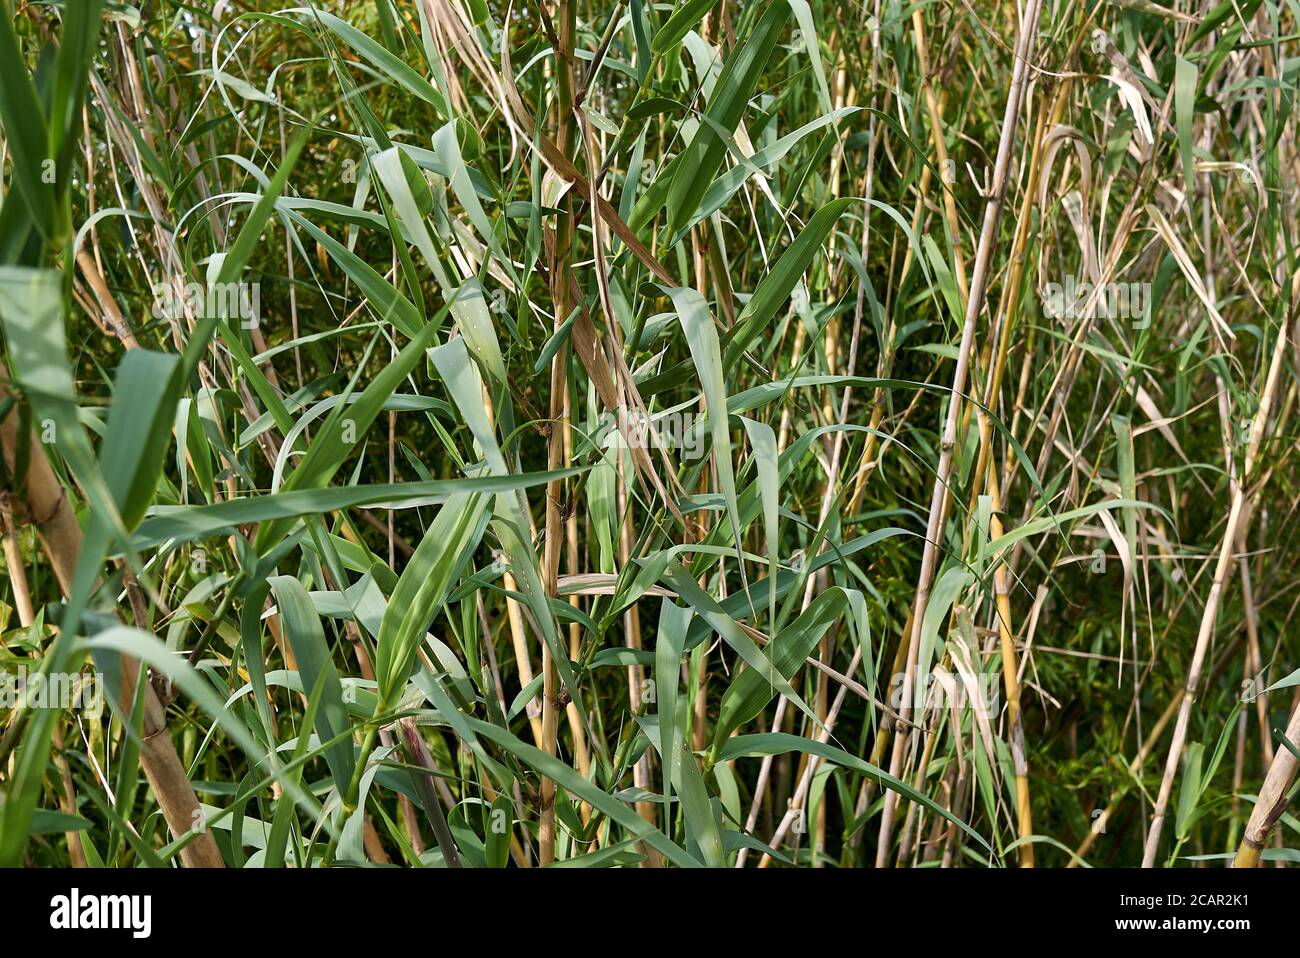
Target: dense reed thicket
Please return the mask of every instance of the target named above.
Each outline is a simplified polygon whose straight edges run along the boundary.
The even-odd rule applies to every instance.
[[[308,4],[0,0],[0,284],[3,571],[0,578],[0,864],[120,866],[1097,866],[1294,863],[1298,822],[1285,811],[1300,751],[1296,473],[1300,10],[1292,0],[852,0],[613,0],[308,0]]]

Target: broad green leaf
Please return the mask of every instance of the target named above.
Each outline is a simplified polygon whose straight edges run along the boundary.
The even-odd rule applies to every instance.
[[[966,823],[927,796],[875,766],[836,747],[810,739],[784,733],[765,733],[750,735],[741,735],[730,738],[718,754],[716,762],[733,761],[744,757],[786,754],[790,752],[799,752],[816,755],[872,778],[881,786],[896,792],[903,797],[926,808],[962,829],[984,849],[992,851],[987,841]]]
[[[418,98],[434,106],[440,116],[450,115],[442,94],[423,77],[380,43],[374,39],[333,14],[315,7],[302,7],[283,10],[283,14],[304,14],[332,31],[380,72]]]
[[[190,541],[242,525],[321,514],[362,506],[374,506],[397,509],[441,502],[458,493],[492,494],[540,485],[581,473],[580,468],[566,470],[499,476],[480,476],[389,484],[334,487],[298,490],[224,501],[210,505],[170,507],[156,507],[153,516],[142,523],[132,541],[136,548],[143,549],[171,540]]]
[[[673,300],[686,339],[707,406],[715,464],[738,549],[742,530],[739,519],[729,429],[726,384],[719,341],[713,318],[704,299],[697,291],[687,288],[665,288],[664,292]]]
[[[54,157],[49,155],[50,142],[45,116],[14,32],[14,22],[7,16],[0,16],[0,120],[13,169],[12,185],[29,212],[31,221],[44,239],[53,239],[55,230]]]
[[[767,655],[776,671],[787,680],[793,677],[829,629],[845,613],[850,595],[861,596],[838,587],[834,587],[816,598],[796,620],[781,630],[767,648]],[[740,669],[723,694],[714,735],[714,747],[719,749],[731,733],[760,714],[778,691],[761,673],[751,669]]]
[[[656,54],[662,54],[676,46],[711,10],[718,0],[686,0],[671,13],[671,15],[655,33],[651,43],[651,49]]]
[[[656,640],[654,670],[660,737],[659,749],[661,757],[676,755],[678,736],[678,709],[681,660],[687,632],[692,614],[690,608],[679,606],[665,598],[661,605]],[[664,783],[663,793],[665,802],[670,802],[673,791],[674,763],[664,760],[662,764]]]
[[[742,417],[742,422],[748,434],[758,474],[758,481],[763,512],[764,527],[769,560],[769,575],[774,582],[779,569],[779,466],[776,436],[771,427],[765,423]],[[776,614],[776,593],[770,592],[769,627],[775,628]]]
[[[790,15],[788,0],[772,0],[750,34],[732,52],[714,86],[713,95],[705,111],[707,116],[728,133],[734,133],[750,97]],[[712,124],[700,124],[676,165],[666,199],[668,231],[675,234],[692,216],[727,152],[726,144]]]
[[[486,527],[490,497],[486,494],[456,493],[441,508],[402,574],[385,610],[376,647],[375,672],[379,682],[380,702],[386,706],[405,685],[415,662],[416,653],[432,621],[441,609],[449,591],[469,560]]]
[[[321,741],[333,739],[349,728],[349,719],[343,697],[343,689],[319,619],[306,592],[298,580],[290,576],[275,576],[269,580],[277,602],[278,610],[304,685],[321,698],[315,719],[315,727]],[[346,793],[355,765],[352,742],[344,740],[326,750],[326,759],[340,794]]]
[[[827,204],[817,211],[761,281],[737,318],[728,336],[725,354],[725,368],[732,368],[740,359],[742,353],[763,333],[810,265],[841,215],[854,201],[850,198],[842,198]]]
[[[684,569],[678,567],[668,572],[665,579],[675,590],[678,596],[690,604],[703,621],[724,639],[760,678],[798,707],[816,726],[821,727],[822,723],[767,656],[716,600],[702,590]]]
[[[699,867],[700,863],[656,828],[647,822],[624,802],[613,797],[586,780],[569,766],[532,745],[528,745],[505,730],[484,721],[467,716],[463,719],[475,733],[492,741],[541,774],[554,780],[559,786],[599,811],[680,867]]]
[[[179,389],[179,356],[136,349],[126,352],[119,367],[101,455],[101,469],[116,502],[126,528],[130,531],[140,523],[153,500],[170,440]]]

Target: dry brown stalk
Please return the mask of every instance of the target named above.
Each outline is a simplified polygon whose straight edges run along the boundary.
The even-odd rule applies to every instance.
[[[32,523],[64,595],[70,592],[83,535],[63,488],[46,459],[42,445],[32,435],[28,466],[22,487],[11,491]],[[144,718],[139,760],[174,838],[187,834],[202,817],[198,800],[168,732],[164,709],[151,684],[146,683],[143,699]],[[223,861],[210,833],[203,831],[180,851],[181,861],[188,867],[223,867]],[[17,415],[9,415],[0,424],[0,441],[7,470],[11,476],[19,441]],[[123,655],[121,667],[121,702],[133,702],[139,665],[134,659]],[[7,394],[8,370],[0,362],[0,397]]]
[[[1252,868],[1258,865],[1264,845],[1273,826],[1286,809],[1287,795],[1297,770],[1297,757],[1290,748],[1284,747],[1278,751],[1269,767],[1233,862],[1233,868]],[[1286,738],[1294,745],[1300,742],[1300,708],[1295,708],[1286,731]]]
[[[1235,486],[1210,590],[1205,605],[1177,719],[1143,854],[1142,867],[1153,867],[1159,848],[1163,826],[1188,729],[1192,707],[1200,684],[1202,668],[1216,625],[1218,611],[1234,556],[1234,547],[1238,540],[1244,515],[1248,512],[1249,500],[1259,489],[1251,487],[1252,472],[1265,428],[1269,420],[1283,363],[1290,341],[1287,330],[1288,324],[1284,322],[1278,334],[1256,416],[1253,421],[1240,481]],[[1284,764],[1278,775],[1288,772]],[[1294,771],[1294,756],[1291,760]]]
[[[956,440],[956,431],[974,338],[975,326],[981,311],[991,265],[993,249],[1007,187],[1010,161],[1034,38],[1041,9],[1041,0],[1030,0],[1019,28],[1014,65],[993,176],[992,190],[986,207],[975,260],[966,312],[941,440],[940,456],[932,493],[926,536],[913,611],[913,623],[903,684],[900,713],[905,719],[910,716],[924,614],[937,565],[939,545]],[[877,854],[877,867],[885,867],[888,862],[898,795],[891,791],[885,795]],[[895,736],[889,771],[896,776],[900,772],[909,739],[908,726],[900,724]]]

